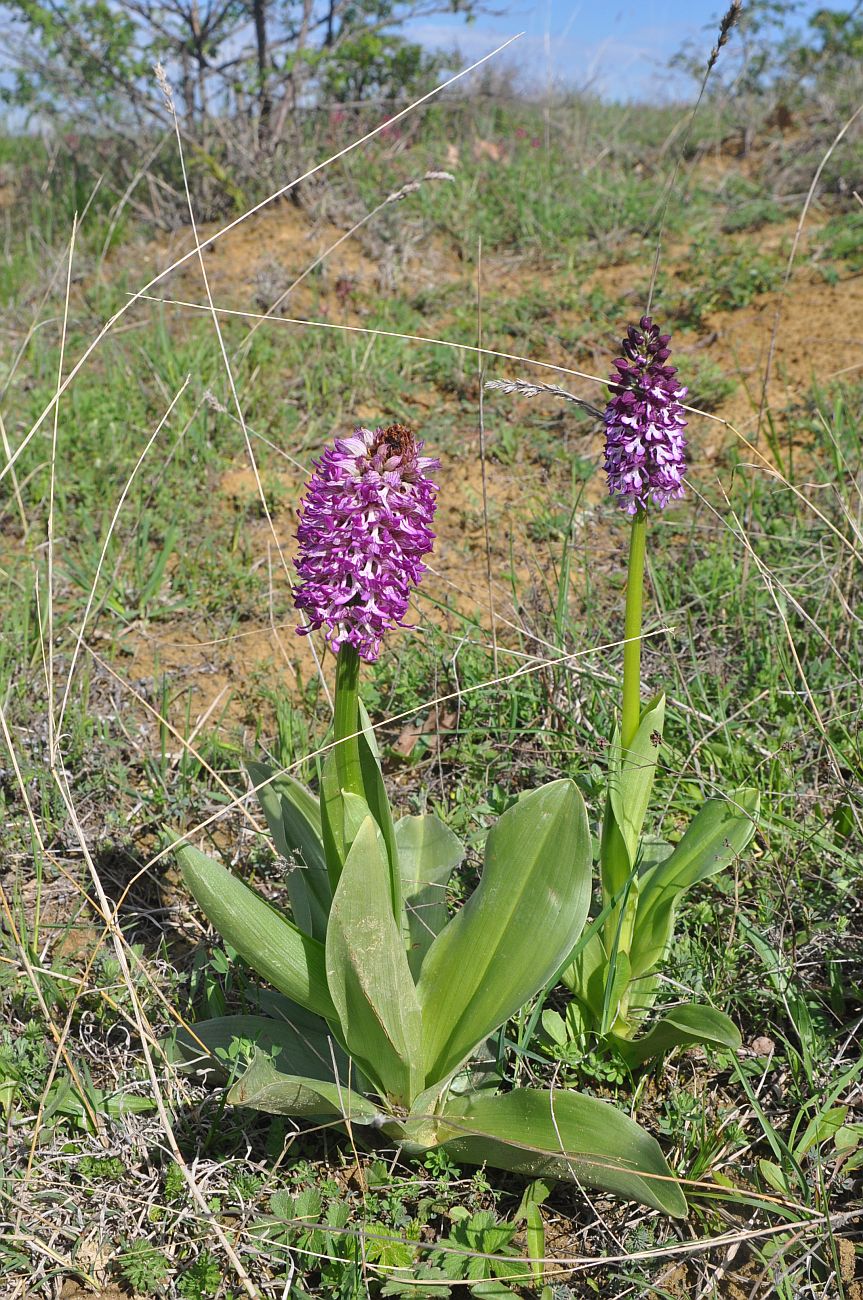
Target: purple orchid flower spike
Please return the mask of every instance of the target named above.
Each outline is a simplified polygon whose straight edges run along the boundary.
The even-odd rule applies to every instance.
[[[676,368],[665,364],[670,354],[670,334],[662,335],[649,316],[644,316],[637,326],[630,325],[622,345],[623,356],[617,359],[609,384],[612,394],[605,411],[606,439],[605,464],[610,494],[617,497],[623,509],[633,516],[652,504],[662,510],[671,499],[684,496],[685,449],[687,444],[682,432],[686,426],[681,403],[688,390],[675,380]]]
[[[300,552],[295,564],[301,581],[294,591],[294,605],[308,616],[310,626],[297,629],[301,635],[323,627],[328,644],[336,654],[343,645],[351,645],[366,662],[374,662],[380,654],[383,634],[395,626],[403,626],[410,594],[427,568],[421,560],[432,548],[435,536],[431,529],[438,487],[427,475],[441,462],[420,455],[423,445],[405,425],[396,424],[373,431],[359,426],[350,437],[336,440],[317,462],[302,503],[298,533]]]

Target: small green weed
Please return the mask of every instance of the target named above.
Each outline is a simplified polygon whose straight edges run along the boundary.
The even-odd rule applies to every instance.
[[[165,1255],[144,1238],[137,1238],[128,1242],[117,1261],[120,1277],[134,1292],[143,1295],[150,1295],[158,1291],[169,1275],[171,1266]],[[193,1292],[193,1300],[197,1299]]]
[[[185,1270],[177,1281],[177,1291],[184,1300],[207,1300],[217,1292],[222,1279],[222,1270],[218,1259],[212,1251],[204,1249]]]

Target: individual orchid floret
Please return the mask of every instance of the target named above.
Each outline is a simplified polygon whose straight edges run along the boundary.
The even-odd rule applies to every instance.
[[[622,508],[634,515],[651,504],[661,509],[672,499],[684,496],[685,450],[687,444],[682,432],[686,425],[681,403],[688,390],[675,379],[676,369],[668,364],[670,334],[662,335],[649,316],[644,316],[637,326],[630,325],[622,345],[623,356],[617,359],[608,384],[612,394],[605,411],[606,438],[605,465],[610,493],[618,498]]]
[[[437,459],[420,455],[423,445],[405,425],[396,424],[374,430],[358,427],[350,437],[336,440],[318,460],[301,506],[298,531],[299,555],[295,562],[300,581],[293,594],[296,607],[308,616],[308,626],[297,629],[301,635],[323,627],[330,648],[337,653],[343,645],[353,646],[364,661],[373,663],[380,653],[383,635],[396,625],[403,626],[410,595],[426,568],[422,558],[431,551],[435,536],[431,529],[438,488],[428,474],[440,465]]]

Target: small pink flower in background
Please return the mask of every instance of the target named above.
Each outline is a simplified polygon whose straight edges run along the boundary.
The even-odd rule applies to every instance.
[[[403,133],[401,127],[397,125],[385,125],[379,134],[382,139],[397,140],[401,139]],[[386,117],[385,123],[390,123],[391,119]]]
[[[524,127],[518,126],[515,132],[516,138],[520,139],[524,139],[527,135],[527,131]]]
[[[337,127],[341,125],[346,121],[347,115],[345,111],[341,109],[331,109],[329,116],[329,123],[331,128]]]
[[[542,143],[540,139],[536,137],[531,139],[531,148],[536,149],[540,148]]]

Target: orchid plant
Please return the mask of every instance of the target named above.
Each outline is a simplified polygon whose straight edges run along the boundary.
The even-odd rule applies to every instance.
[[[318,461],[300,513],[297,604],[309,621],[303,632],[322,630],[337,659],[333,742],[323,763],[318,796],[261,763],[248,764],[276,847],[292,865],[287,881],[290,916],[267,901],[219,862],[184,843],[176,846],[187,886],[222,937],[275,991],[262,991],[256,1012],[200,1022],[180,1037],[185,1057],[217,1071],[249,1049],[250,1061],[228,1090],[228,1102],[262,1111],[334,1123],[362,1143],[384,1138],[409,1153],[442,1147],[454,1160],[587,1184],[681,1217],[687,1203],[655,1140],[630,1118],[597,1097],[525,1086],[504,1090],[489,1037],[555,980],[572,958],[589,912],[592,869],[591,836],[585,806],[573,780],[557,780],[518,798],[487,835],[483,876],[467,903],[450,918],[446,904],[446,884],[465,853],[457,837],[433,813],[392,819],[372,728],[359,698],[360,663],[376,660],[386,633],[402,621],[432,545],[436,466],[405,426],[393,425],[339,439]],[[633,891],[629,846],[645,791],[629,755],[641,751],[641,723],[618,746],[619,796],[608,823],[607,890],[611,904],[599,944],[617,934],[616,952],[631,951],[620,938]]]
[[[685,451],[683,400],[687,392],[668,363],[670,338],[647,316],[629,327],[609,382],[611,396],[605,414],[608,490],[632,518],[626,598],[624,660],[621,720],[611,741],[605,810],[600,841],[601,912],[589,925],[577,954],[562,976],[575,996],[563,1017],[551,1009],[542,1016],[545,1033],[557,1044],[598,1040],[615,1048],[630,1067],[638,1066],[678,1046],[699,1044],[738,1049],[741,1037],[729,1018],[714,1008],[688,1002],[672,1008],[642,1034],[659,989],[661,966],[671,944],[676,908],[687,889],[724,869],[743,851],[754,833],[759,798],[753,789],[736,790],[728,799],[709,798],[675,846],[644,836],[644,826],[661,746],[666,700],[662,694],[641,705],[641,645],[644,573],[648,518],[684,493]]]

